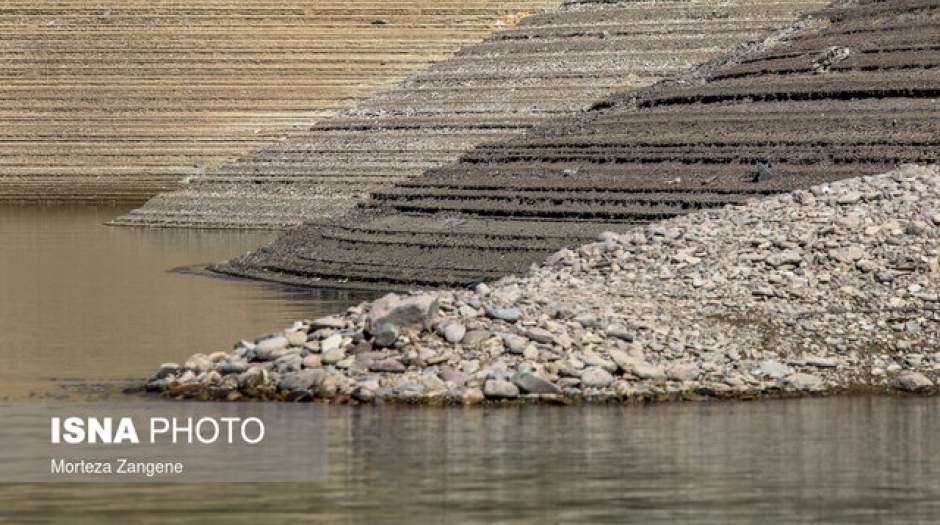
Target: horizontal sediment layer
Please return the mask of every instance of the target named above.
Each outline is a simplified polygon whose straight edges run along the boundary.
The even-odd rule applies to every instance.
[[[203,0],[163,3],[128,0],[89,3],[9,0],[0,10],[0,201],[97,199],[144,200],[159,192],[181,188],[181,182],[279,140],[406,78],[411,73],[500,28],[511,27],[521,16],[557,6],[561,0],[318,0],[310,3],[291,0]]]
[[[197,353],[182,364],[164,363],[147,383],[146,389],[180,399],[230,400],[253,399],[301,402],[459,404],[522,402],[561,403],[764,398],[863,392],[937,394],[940,376],[940,171],[909,165],[888,174],[849,179],[719,209],[704,210],[640,228],[603,232],[595,242],[557,252],[527,274],[477,286],[474,290],[439,290],[402,296],[392,294],[326,318],[299,321],[286,330],[237,343],[233,351]],[[493,229],[493,236],[513,236],[513,229],[504,225]]]
[[[368,198],[369,194],[459,159],[465,152],[484,143],[503,143],[550,119],[589,109],[596,101],[623,91],[644,87],[717,56],[733,46],[791,22],[802,12],[822,6],[823,1],[801,0],[745,2],[744,1],[667,1],[569,2],[559,10],[523,18],[518,25],[499,32],[414,75],[394,88],[361,102],[355,109],[320,121],[289,140],[261,150],[195,178],[184,190],[156,196],[149,204],[114,222],[123,225],[194,227],[284,227],[307,222],[329,222]]]
[[[409,287],[467,286],[501,274],[522,272],[549,253],[608,229],[660,220],[706,208],[716,208],[764,195],[790,191],[855,176],[885,172],[903,163],[934,163],[940,160],[940,69],[935,65],[940,3],[896,0],[834,8],[693,72],[646,90],[610,97],[589,112],[546,122],[517,139],[478,146],[456,162],[374,192],[369,212],[352,216],[341,236],[335,227],[303,227],[268,247],[219,267],[224,271],[270,279],[332,286]],[[490,235],[500,224],[520,225],[511,240]],[[395,226],[386,232],[370,223]]]

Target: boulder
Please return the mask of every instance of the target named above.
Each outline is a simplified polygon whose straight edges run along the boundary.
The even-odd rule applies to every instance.
[[[549,380],[530,372],[514,374],[511,381],[520,388],[523,392],[531,394],[557,394],[561,392],[560,388]]]
[[[901,374],[891,382],[891,386],[896,389],[909,392],[921,392],[931,390],[933,386],[933,382],[921,373],[911,372],[907,372]]]
[[[487,398],[496,399],[508,399],[517,398],[520,393],[516,385],[508,381],[502,380],[488,380],[484,385],[483,393]]]

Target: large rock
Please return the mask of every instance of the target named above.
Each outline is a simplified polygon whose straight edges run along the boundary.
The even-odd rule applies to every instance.
[[[601,367],[588,367],[581,374],[581,384],[586,387],[601,388],[608,386],[614,379],[612,375]]]
[[[316,330],[325,328],[330,329],[343,329],[346,325],[346,321],[344,318],[337,316],[327,316],[329,317],[324,317],[314,320],[311,324],[312,329]]]
[[[760,363],[759,372],[764,376],[774,379],[781,379],[793,373],[793,369],[790,367],[776,360],[765,360]]]
[[[525,335],[530,339],[543,344],[554,344],[556,340],[555,336],[547,330],[540,328],[534,327],[526,330]]]
[[[488,380],[484,385],[483,393],[487,398],[498,399],[508,399],[517,398],[520,393],[516,385],[508,381],[500,380]]]
[[[907,372],[901,374],[892,381],[891,386],[899,390],[911,392],[920,392],[930,390],[933,386],[933,382],[921,373],[911,372]]]
[[[467,330],[463,324],[451,321],[449,321],[439,326],[439,334],[452,344],[458,344],[463,340],[466,334]]]
[[[702,371],[695,363],[689,362],[679,362],[671,365],[666,371],[666,375],[671,379],[678,381],[693,381],[697,379],[702,375]]]
[[[823,379],[813,374],[801,373],[795,373],[786,377],[786,383],[799,390],[817,391],[822,390],[824,384]]]
[[[398,373],[402,373],[406,371],[406,366],[401,361],[391,358],[390,358],[370,363],[369,369],[374,372]]]
[[[433,294],[425,294],[401,298],[395,294],[389,294],[374,302],[369,314],[369,321],[370,325],[380,324],[388,321],[400,327],[419,325],[426,329],[430,327],[432,321],[439,311],[438,297]]]
[[[611,358],[621,370],[624,374],[630,374],[641,379],[660,381],[666,379],[667,375],[663,368],[649,363],[638,357],[630,355],[625,352],[614,349],[608,350]]]
[[[383,334],[382,338],[372,341],[378,346],[388,346],[394,343],[389,336],[391,332],[399,333],[406,328],[429,329],[439,310],[439,305],[437,296],[433,294],[425,294],[403,298],[395,294],[388,294],[374,302],[367,319],[367,325],[369,332],[375,335]]]
[[[510,322],[517,321],[522,317],[518,309],[509,307],[505,308],[495,307],[486,307],[485,312],[489,317]]]
[[[561,392],[560,388],[549,380],[530,372],[515,374],[512,378],[513,383],[519,387],[524,392],[532,394],[557,394]]]
[[[275,336],[263,339],[256,344],[255,350],[265,352],[274,352],[288,347],[290,343],[287,337],[283,336]]]
[[[326,374],[325,370],[319,369],[303,369],[303,370],[287,373],[282,376],[278,385],[279,389],[292,391],[295,390],[310,390],[316,387],[322,381]]]
[[[529,344],[529,340],[524,337],[512,334],[505,334],[502,339],[504,344],[509,351],[511,353],[519,355],[523,354],[526,348]]]

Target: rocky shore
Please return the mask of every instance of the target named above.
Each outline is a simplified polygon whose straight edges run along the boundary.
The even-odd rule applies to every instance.
[[[184,364],[164,363],[145,387],[171,397],[228,400],[250,399],[352,403],[392,402],[438,404],[475,404],[487,402],[623,402],[645,400],[764,397],[838,393],[859,390],[935,393],[940,369],[940,176],[937,169],[909,165],[887,174],[847,180],[725,208],[699,212],[624,232],[605,232],[595,243],[560,251],[524,276],[513,276],[469,290],[439,290],[402,296],[391,294],[328,318],[297,322],[286,330],[237,343],[232,351],[193,355]]]

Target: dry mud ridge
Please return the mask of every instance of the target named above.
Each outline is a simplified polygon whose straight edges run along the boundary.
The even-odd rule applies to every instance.
[[[567,2],[557,11],[523,18],[517,26],[501,31],[416,74],[394,88],[370,98],[351,111],[323,120],[287,141],[260,150],[196,178],[184,190],[158,196],[142,208],[116,221],[119,225],[278,228],[310,221],[328,222],[379,190],[389,188],[393,183],[458,160],[463,153],[482,143],[508,141],[543,121],[581,111],[611,94],[647,86],[715,57],[736,44],[792,22],[801,13],[825,5],[819,0],[730,1],[726,0],[597,2],[588,0]]]
[[[375,193],[369,207],[336,225],[300,228],[267,247],[221,266],[222,271],[280,281],[333,286],[395,289],[413,287],[463,286],[521,271],[562,247],[580,245],[606,229],[623,229],[700,209],[740,203],[747,199],[855,176],[884,172],[903,162],[936,163],[940,150],[940,2],[919,0],[861,1],[829,9],[752,48],[741,50],[675,80],[598,103],[592,111],[548,122],[515,140],[481,145],[457,162]]]
[[[0,4],[0,200],[143,200],[158,192],[180,188],[180,181],[278,140],[293,126],[305,127],[407,77],[411,73],[531,13],[558,6],[560,0],[193,0],[188,2],[7,0]]]
[[[323,319],[298,321],[288,329],[237,343],[232,351],[197,353],[180,365],[167,362],[153,375],[146,388],[172,397],[229,400],[245,398],[346,403],[392,402],[448,404],[514,401],[537,402],[626,402],[654,400],[775,397],[860,392],[937,393],[940,370],[940,171],[909,165],[888,174],[844,180],[723,209],[704,210],[622,233],[603,232],[594,243],[560,251],[529,273],[468,289],[392,294]]]

